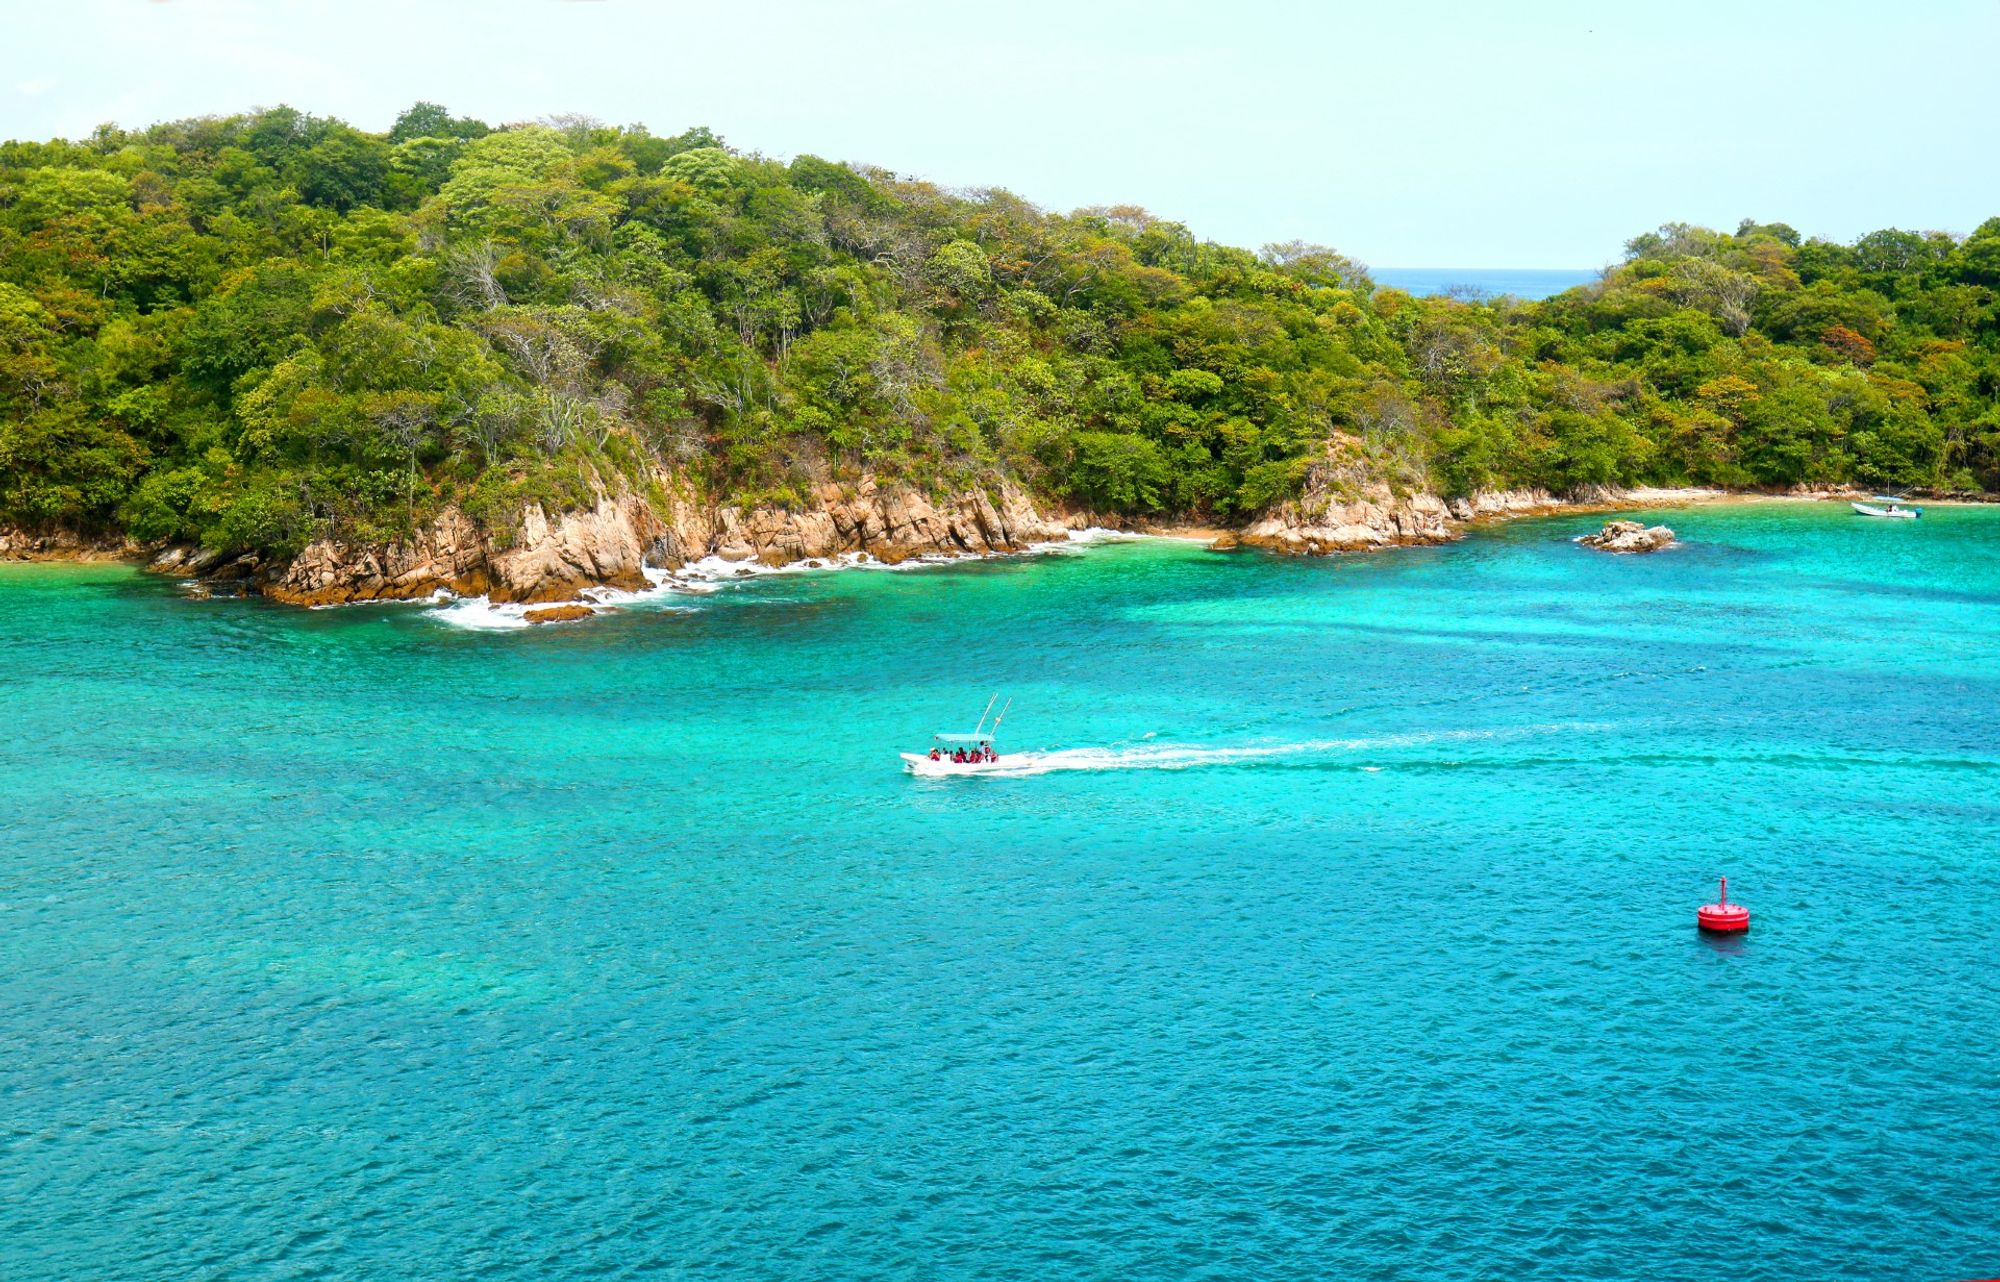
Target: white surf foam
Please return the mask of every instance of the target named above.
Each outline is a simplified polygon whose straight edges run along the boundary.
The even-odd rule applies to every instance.
[[[1046,545],[1053,547],[1068,544],[1086,544],[1110,541],[1129,541],[1158,537],[1137,532],[1110,527],[1093,526],[1078,530],[1069,531],[1066,540],[1052,541]]]
[[[1067,532],[1065,539],[1040,542],[1028,545],[1024,550],[1024,554],[1069,553],[1081,552],[1097,544],[1142,540],[1159,537],[1132,531],[1095,526]]]
[[[643,569],[650,586],[637,592],[605,587],[586,588],[578,594],[584,601],[604,608],[646,607],[687,610],[691,605],[672,605],[671,597],[710,595],[730,585],[767,577],[825,573],[843,570],[905,571],[965,562],[1073,550],[1104,542],[1146,538],[1151,536],[1101,527],[1068,532],[1066,539],[1029,545],[1018,552],[958,555],[934,554],[913,557],[891,565],[863,552],[847,552],[830,557],[771,566],[755,561],[732,561],[713,555],[686,564],[677,570]],[[448,625],[477,630],[509,630],[529,627],[524,615],[532,606],[493,603],[486,596],[458,598],[442,592],[434,600],[433,616]]]
[[[674,598],[697,589],[691,582],[679,579],[666,570],[647,567],[641,570],[649,586],[635,591],[608,586],[599,586],[582,589],[578,596],[585,602],[601,608],[655,608],[687,610],[686,604],[675,605]]]
[[[494,603],[484,596],[464,598],[454,598],[433,608],[431,616],[451,626],[478,631],[496,631],[520,629],[530,627],[524,616],[527,606]]]
[[[982,557],[934,554],[910,558],[892,565],[874,558],[864,552],[849,552],[833,556],[772,566],[755,561],[732,561],[712,555],[687,564],[671,576],[672,580],[697,590],[711,590],[728,582],[775,576],[825,573],[840,570],[896,571],[948,564]]]

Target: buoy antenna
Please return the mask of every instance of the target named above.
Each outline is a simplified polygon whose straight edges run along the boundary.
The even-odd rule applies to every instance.
[[[1705,931],[1732,933],[1748,930],[1750,913],[1747,908],[1729,903],[1727,897],[1727,877],[1719,878],[1719,894],[1717,903],[1699,907],[1697,914],[1698,925]]]

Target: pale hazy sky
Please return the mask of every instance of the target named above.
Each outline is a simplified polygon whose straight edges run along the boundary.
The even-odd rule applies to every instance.
[[[380,130],[415,99],[499,123],[573,111],[669,133],[706,122],[742,149],[868,162],[954,186],[1004,186],[1047,208],[1130,202],[1188,223],[1199,236],[1250,246],[1293,237],[1328,243],[1378,266],[1595,266],[1617,258],[1624,239],[1672,219],[1732,227],[1745,215],[1844,240],[1882,226],[1966,231],[2000,210],[2000,112],[1992,100],[2000,48],[2000,0],[1575,2],[1286,3],[1281,0],[1014,0],[973,5],[907,0],[489,0],[428,3],[424,0],[0,0],[0,137],[80,136],[107,119],[126,125],[282,103]]]

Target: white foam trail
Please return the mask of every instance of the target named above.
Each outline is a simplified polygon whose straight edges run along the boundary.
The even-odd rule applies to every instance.
[[[1024,777],[1068,771],[1177,770],[1206,766],[1237,765],[1290,758],[1402,749],[1436,744],[1507,739],[1555,733],[1592,733],[1612,728],[1598,723],[1559,723],[1500,729],[1424,732],[1361,738],[1328,739],[1258,745],[1218,746],[1143,743],[1112,747],[1092,747],[1003,754],[999,768],[983,771],[983,777]],[[1373,772],[1380,767],[1363,767]]]

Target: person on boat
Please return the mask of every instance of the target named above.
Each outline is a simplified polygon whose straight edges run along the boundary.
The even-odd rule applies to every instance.
[[[941,759],[940,749],[935,744],[929,753],[929,759],[935,762]]]

